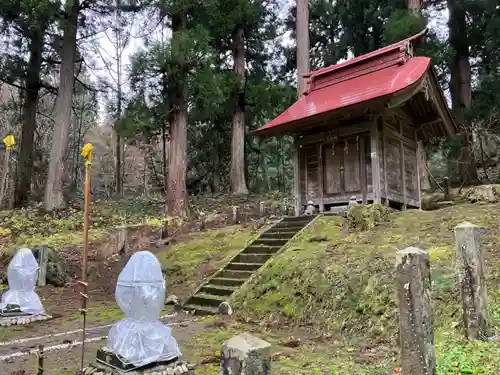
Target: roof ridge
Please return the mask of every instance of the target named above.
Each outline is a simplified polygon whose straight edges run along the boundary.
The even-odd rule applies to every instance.
[[[427,33],[427,28],[419,32],[419,33],[380,49],[368,53],[348,60],[339,64],[335,64],[304,75],[304,77],[308,78],[309,83],[307,91],[310,91],[312,81],[327,74],[341,71],[347,68],[351,68],[356,65],[372,60],[373,58],[382,56],[399,50],[404,53],[408,48],[412,48],[416,42],[420,41]],[[404,64],[405,60],[398,62]]]

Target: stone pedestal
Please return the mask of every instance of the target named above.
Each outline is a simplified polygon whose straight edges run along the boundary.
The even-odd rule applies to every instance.
[[[221,375],[269,375],[271,364],[271,345],[267,342],[253,336],[248,333],[243,333],[230,339],[223,344],[221,359]]]
[[[83,369],[83,375],[168,375],[193,374],[194,366],[188,364],[180,361],[177,358],[170,361],[162,362],[156,362],[146,366],[136,367],[134,365],[125,363],[109,349],[106,346],[98,350],[96,357],[90,364],[89,366]]]
[[[14,313],[0,313],[0,327],[6,327],[16,325],[24,325],[39,321],[45,321],[53,318],[52,316],[44,314],[35,316],[21,313],[16,314]]]

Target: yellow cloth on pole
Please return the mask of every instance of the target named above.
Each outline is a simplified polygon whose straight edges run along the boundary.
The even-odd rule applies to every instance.
[[[85,163],[87,166],[91,164],[92,160],[92,156],[93,148],[92,144],[88,143],[84,145],[84,146],[81,153],[82,157],[85,159]]]
[[[13,135],[7,135],[3,140],[4,144],[5,144],[8,151],[10,151],[14,148],[15,144],[15,140]]]

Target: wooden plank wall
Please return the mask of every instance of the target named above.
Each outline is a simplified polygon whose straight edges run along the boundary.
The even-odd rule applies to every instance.
[[[381,167],[384,171],[382,178],[384,182],[382,186],[383,196],[392,201],[398,202],[404,205],[419,206],[419,199],[420,201],[417,161],[417,147],[414,128],[404,123],[403,119],[393,116],[383,116],[383,150],[384,156]]]
[[[301,199],[303,204],[306,204],[308,200],[312,200],[318,197],[318,169],[319,165],[318,160],[318,148],[316,144],[312,144],[310,145],[305,145],[300,148],[300,183]]]

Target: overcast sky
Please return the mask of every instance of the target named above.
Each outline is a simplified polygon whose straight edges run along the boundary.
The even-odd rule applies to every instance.
[[[145,46],[141,37],[144,32],[141,28],[143,26],[136,19],[131,30],[132,36],[128,45],[125,50],[123,55],[121,81],[124,82],[122,89],[126,92],[130,89],[127,80],[129,74],[130,60],[130,56]],[[442,12],[434,12],[431,17],[428,26],[436,32],[440,39],[446,39],[448,34],[447,23],[449,14],[447,9]],[[109,31],[108,35],[101,33],[97,39],[97,43],[100,48],[99,56],[101,54],[103,60],[114,54],[114,47],[109,38]],[[116,80],[116,71],[110,73],[103,62],[98,59],[97,63],[101,68],[92,72],[96,79],[105,79],[109,80],[109,76],[113,75],[113,80]],[[283,19],[287,16],[289,9],[293,2],[289,0],[283,0],[283,4],[280,15]],[[294,42],[288,33],[283,40],[283,44],[293,44]],[[101,99],[100,108],[100,116],[102,119],[105,115],[105,109],[104,104]]]

